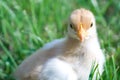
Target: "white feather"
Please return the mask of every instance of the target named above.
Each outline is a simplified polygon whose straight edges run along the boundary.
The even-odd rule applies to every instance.
[[[56,58],[52,58],[54,59],[49,60],[44,64],[40,74],[39,77],[40,80],[77,80],[77,76],[71,65],[67,63],[66,62]]]

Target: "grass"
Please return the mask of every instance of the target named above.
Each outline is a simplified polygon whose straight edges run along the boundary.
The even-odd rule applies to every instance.
[[[120,75],[119,77],[120,71],[120,61],[119,63],[120,57],[120,18],[119,20],[120,14],[120,5],[119,0],[108,0],[110,1],[104,0],[53,0],[5,0],[0,0],[0,80],[14,80],[12,79],[11,74],[15,69],[26,57],[30,55],[36,50],[41,47],[46,43],[53,40],[54,39],[63,37],[66,29],[68,17],[73,10],[77,8],[83,7],[89,9],[95,14],[97,25],[99,38],[100,40],[101,46],[105,54],[106,58],[105,70],[102,76],[101,75],[101,80],[120,80]]]

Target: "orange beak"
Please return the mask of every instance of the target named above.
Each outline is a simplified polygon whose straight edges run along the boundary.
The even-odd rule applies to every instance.
[[[79,24],[81,25],[77,27],[77,34],[81,42],[84,41],[84,40],[86,33],[84,29],[83,28],[82,24]]]

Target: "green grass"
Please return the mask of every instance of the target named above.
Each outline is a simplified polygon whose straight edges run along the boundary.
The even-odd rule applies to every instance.
[[[105,70],[102,76],[101,75],[101,80],[120,80],[120,61],[120,18],[120,5],[119,0],[68,0],[19,0],[0,0],[0,80],[13,80],[11,76],[11,74],[16,68],[26,57],[30,55],[36,50],[41,47],[46,43],[53,40],[54,39],[63,37],[66,30],[67,23],[68,17],[73,10],[77,8],[83,7],[91,10],[94,14],[96,18],[97,25],[99,38],[100,40],[101,46],[105,54],[106,58]],[[95,1],[97,2],[92,2]]]

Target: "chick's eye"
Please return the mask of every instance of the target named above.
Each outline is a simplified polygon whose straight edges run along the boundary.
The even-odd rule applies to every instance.
[[[93,23],[91,23],[90,27],[94,26],[93,25]]]
[[[73,25],[71,24],[70,25],[70,26],[73,30]]]

